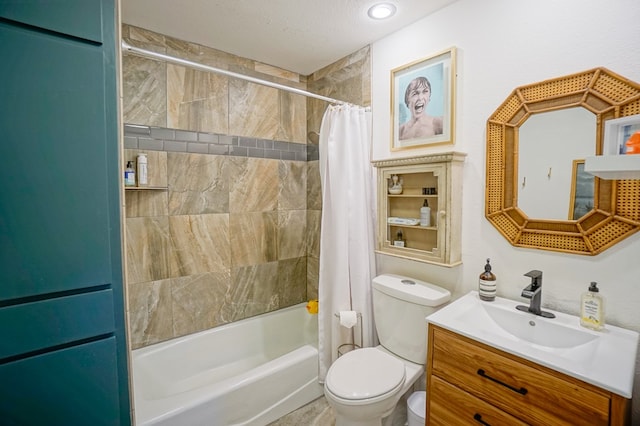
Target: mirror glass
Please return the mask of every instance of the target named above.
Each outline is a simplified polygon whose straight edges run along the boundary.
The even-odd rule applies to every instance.
[[[582,169],[575,160],[583,160],[588,156],[593,156],[596,152],[596,115],[580,106],[531,115],[519,128],[518,154],[517,205],[528,216],[542,219],[573,220],[575,203],[576,186],[581,184]],[[579,217],[588,212],[590,208],[586,210],[580,206],[593,206],[593,201],[582,196],[576,214],[580,211]],[[579,186],[579,194],[587,193],[593,198],[593,189],[586,191]]]

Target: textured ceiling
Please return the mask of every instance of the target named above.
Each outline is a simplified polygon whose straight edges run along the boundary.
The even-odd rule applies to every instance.
[[[379,0],[145,0],[121,0],[122,22],[144,28],[180,39],[193,42],[305,75],[310,74],[367,45],[406,26],[457,0],[386,0],[395,4],[398,10],[394,17],[386,21],[375,21],[368,18],[367,9]]]

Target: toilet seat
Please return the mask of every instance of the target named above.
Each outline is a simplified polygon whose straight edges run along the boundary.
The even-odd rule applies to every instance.
[[[375,348],[362,348],[347,353],[336,360],[330,368],[326,376],[325,385],[330,392],[337,397],[344,400],[356,401],[375,398],[397,390],[405,381],[405,367],[403,362]]]

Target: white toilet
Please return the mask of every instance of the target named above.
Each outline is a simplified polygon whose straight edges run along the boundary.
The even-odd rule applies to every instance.
[[[393,411],[400,398],[424,372],[424,365],[426,361],[427,328],[425,318],[451,299],[451,295],[449,291],[440,287],[414,279],[397,275],[385,274],[372,279],[374,320],[380,343],[378,347],[353,350],[340,357],[330,366],[325,380],[324,393],[329,404],[333,407],[336,417],[336,426],[381,426],[383,418],[389,416]]]

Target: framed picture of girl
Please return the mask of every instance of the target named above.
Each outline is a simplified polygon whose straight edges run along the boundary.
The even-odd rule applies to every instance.
[[[391,151],[420,147],[432,144],[453,143],[454,123],[455,75],[455,48],[451,48],[445,51],[430,57],[421,59],[391,70],[391,132]]]

